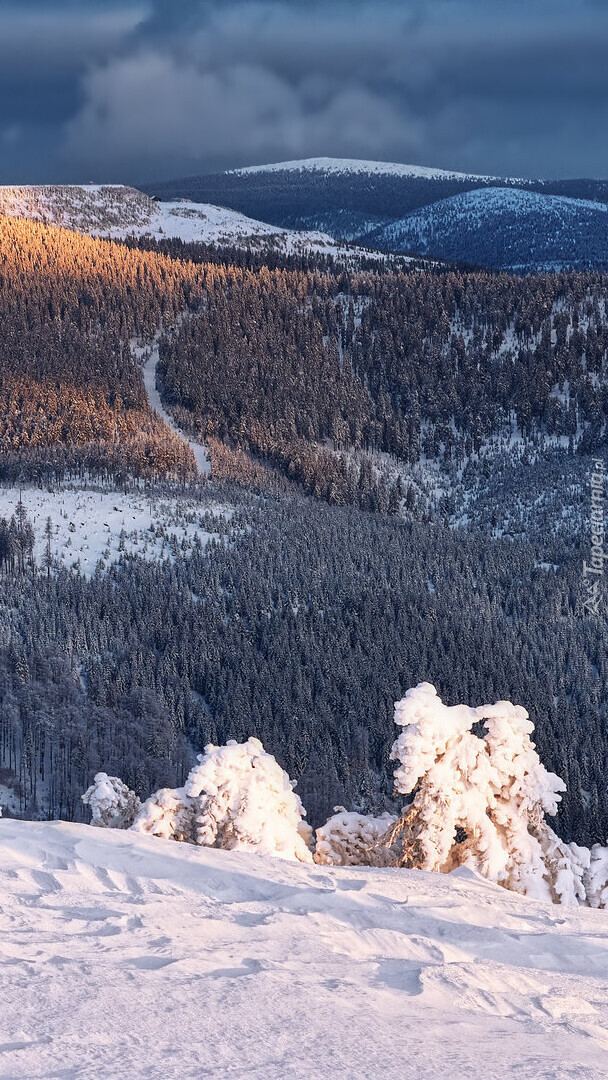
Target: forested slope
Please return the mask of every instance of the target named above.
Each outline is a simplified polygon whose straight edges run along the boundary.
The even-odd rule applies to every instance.
[[[587,618],[579,612],[579,552],[552,574],[538,566],[538,549],[524,541],[502,541],[319,504],[309,499],[277,497],[243,504],[230,541],[165,567],[136,560],[85,581],[67,573],[47,580],[5,577],[0,613],[11,642],[0,653],[4,766],[18,766],[30,812],[52,776],[52,813],[82,814],[77,795],[98,768],[119,774],[142,795],[181,776],[186,765],[185,736],[197,747],[257,735],[294,778],[315,825],[337,804],[374,809],[388,805],[392,788],[388,751],[394,737],[392,705],[406,687],[431,676],[446,701],[524,701],[536,725],[536,739],[543,762],[566,780],[568,790],[557,828],[580,842],[604,841],[608,824],[608,800],[605,777],[608,766],[608,675],[604,651],[607,618]]]
[[[149,410],[131,340],[151,340],[162,327],[159,371],[164,402],[180,425],[210,441],[214,473],[240,479],[240,487],[208,484],[208,493],[237,508],[228,538],[160,565],[131,558],[86,580],[70,572],[43,574],[24,559],[2,560],[0,612],[0,783],[18,783],[21,813],[78,815],[80,793],[99,767],[119,774],[141,793],[180,780],[193,752],[209,741],[258,735],[296,779],[315,822],[336,803],[378,810],[391,801],[386,749],[393,737],[390,708],[406,687],[428,678],[447,701],[513,699],[530,708],[543,760],[569,783],[560,828],[581,841],[605,840],[608,831],[605,613],[592,618],[580,611],[587,453],[603,454],[606,439],[608,338],[605,277],[597,273],[547,274],[526,278],[483,272],[378,269],[355,273],[321,262],[265,268],[257,257],[238,266],[180,247],[178,255],[95,240],[47,226],[0,219],[0,311],[5,332],[0,347],[0,479],[61,477],[66,467],[110,484],[116,476],[193,476],[191,453]]]
[[[182,322],[177,332],[161,342],[159,370],[167,399],[182,423],[206,438],[217,438],[262,457],[312,493],[337,504],[349,503],[384,510],[399,503],[400,493],[360,457],[355,468],[351,452],[382,452],[410,465],[424,457],[461,464],[499,438],[533,444],[542,439],[589,450],[603,444],[608,406],[607,369],[608,321],[605,299],[607,278],[597,273],[537,275],[526,279],[502,274],[455,271],[348,274],[220,268],[205,275],[205,310]]]
[[[393,251],[412,253],[518,272],[571,268],[588,268],[605,269],[608,265],[607,204],[512,189],[490,187],[443,199],[373,232],[366,240],[371,246]]]
[[[230,453],[253,455],[309,492],[338,504],[353,503],[367,509],[396,510],[404,493],[394,470],[378,470],[365,455],[382,453],[410,465],[424,457],[461,463],[496,439],[553,439],[591,450],[604,440],[607,406],[606,367],[608,320],[605,301],[606,277],[597,273],[535,275],[526,279],[487,272],[377,268],[373,271],[252,267],[197,261],[102,241],[39,224],[0,217],[0,309],[5,330],[0,347],[0,474],[9,478],[25,468],[38,475],[53,465],[152,475],[192,473],[191,453],[148,408],[139,366],[129,347],[133,338],[149,340],[164,326],[159,369],[165,401],[182,426],[224,445]]]
[[[3,332],[0,341],[0,477],[40,475],[52,469],[60,475],[66,467],[111,473],[129,471],[140,475],[193,474],[194,464],[189,450],[148,408],[139,368],[130,354],[130,339],[152,337],[162,322],[172,323],[181,312],[200,303],[201,293],[196,270],[192,266],[45,225],[0,216],[0,314]]]

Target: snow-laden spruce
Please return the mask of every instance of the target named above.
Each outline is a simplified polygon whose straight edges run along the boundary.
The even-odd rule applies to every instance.
[[[587,903],[594,908],[608,908],[608,848],[596,844],[591,848],[589,865],[584,878]]]
[[[133,831],[144,833],[161,838],[185,842],[193,842],[194,819],[197,807],[195,801],[187,796],[184,788],[176,789],[163,788],[148,798],[143,804],[132,825]]]
[[[260,854],[280,856],[306,862],[312,861],[312,855],[307,844],[311,829],[304,823],[304,810],[300,800],[293,790],[295,785],[273,756],[266,752],[258,739],[250,738],[243,745],[231,740],[223,747],[208,745],[186,781],[185,790],[189,797],[198,801],[194,827],[194,839],[198,844],[236,850],[253,848]]]
[[[445,706],[430,683],[421,683],[395,705],[395,723],[404,728],[392,747],[391,758],[398,762],[395,774],[396,791],[412,798],[390,836],[401,843],[401,865],[446,873],[460,865],[469,865],[486,877],[514,891],[533,897],[574,905],[585,900],[584,875],[589,866],[589,850],[562,841],[547,824],[544,815],[555,815],[565,784],[542,765],[530,736],[534,729],[525,709],[505,701],[473,708],[463,705]],[[486,735],[478,736],[471,729],[482,722]]]
[[[266,752],[258,739],[251,738],[241,745],[232,740],[223,748],[209,744],[190,773],[183,789],[162,789],[151,796],[141,806],[137,797],[117,778],[100,773],[83,797],[93,814],[93,824],[114,828],[127,828],[161,838],[232,850],[251,850],[263,855],[271,855],[306,862],[312,862],[310,845],[312,830],[304,819],[305,812],[294,790],[295,784],[272,756]]]
[[[81,800],[90,808],[92,815],[91,825],[101,827],[119,829],[127,829],[132,825],[141,805],[138,796],[119,777],[109,776],[104,772],[100,772],[95,775],[93,783],[83,795]]]

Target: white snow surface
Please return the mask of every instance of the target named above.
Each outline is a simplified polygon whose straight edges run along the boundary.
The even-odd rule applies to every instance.
[[[608,960],[606,911],[560,908],[511,894],[463,869],[448,875],[394,869],[330,868],[182,844],[133,833],[58,822],[33,823],[2,819],[0,823],[0,1080],[62,1076],[63,1080],[201,1080],[482,1080],[606,1080],[608,1056]]]
[[[430,167],[387,162],[326,157],[316,157],[247,167],[229,171],[236,174],[244,174],[287,171],[316,171],[331,174],[343,174],[353,173],[373,175],[388,175],[432,179],[467,179],[486,180],[497,179],[497,177],[470,174]]]
[[[207,450],[205,446],[191,438],[176,426],[172,418],[163,406],[159,390],[156,385],[156,370],[159,359],[159,345],[155,342],[148,350],[140,349],[134,348],[134,352],[144,361],[142,370],[144,385],[150,406],[154,409],[172,431],[183,441],[187,442],[194,455],[199,474],[209,476],[211,471],[211,461]]]
[[[124,555],[138,555],[151,561],[174,558],[177,552],[189,552],[196,537],[204,547],[214,534],[208,532],[200,518],[206,511],[216,517],[232,515],[231,508],[184,498],[155,496],[151,499],[136,491],[127,494],[90,488],[61,486],[52,490],[33,487],[19,488],[0,488],[0,517],[11,519],[20,497],[35,531],[34,560],[41,567],[46,548],[45,527],[49,516],[52,522],[51,551],[55,568],[77,569],[86,577],[91,577],[100,559],[105,567],[116,562]]]
[[[285,229],[253,219],[231,209],[183,200],[159,203],[135,188],[117,185],[39,185],[15,187],[0,186],[0,214],[46,222],[95,236],[121,240],[130,235],[160,239],[176,238],[186,242],[199,242],[229,246],[271,249],[284,254],[315,252],[323,254],[374,257],[368,250],[347,247],[323,232]],[[379,260],[385,257],[380,253],[375,254]]]

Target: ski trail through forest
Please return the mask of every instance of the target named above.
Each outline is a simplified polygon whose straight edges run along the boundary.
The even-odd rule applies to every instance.
[[[200,475],[209,476],[211,469],[210,459],[205,446],[189,438],[175,423],[162,404],[161,397],[156,385],[156,370],[159,359],[159,352],[158,343],[154,342],[145,350],[135,348],[135,352],[143,361],[142,369],[145,389],[150,405],[176,435],[188,444],[194,455]]]

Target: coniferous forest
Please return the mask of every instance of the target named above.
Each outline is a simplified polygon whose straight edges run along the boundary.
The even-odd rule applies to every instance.
[[[608,1080],[608,501],[608,143],[608,2],[437,0],[93,0],[0,1],[0,1080]]]
[[[581,609],[581,568],[586,550],[587,480],[593,455],[602,457],[606,439],[608,322],[605,276],[595,272],[517,276],[456,268],[379,264],[354,271],[326,259],[247,258],[186,244],[110,243],[42,224],[2,219],[0,227],[0,481],[14,496],[12,513],[0,521],[0,783],[15,790],[24,816],[82,816],[80,795],[98,769],[117,773],[143,797],[163,783],[179,784],[204,744],[257,736],[294,778],[313,823],[321,822],[336,804],[378,812],[393,806],[388,750],[393,739],[392,704],[408,686],[429,679],[446,701],[516,700],[529,708],[541,757],[569,786],[557,824],[562,835],[588,844],[608,836],[606,616]],[[64,483],[144,493],[151,501],[185,493],[204,507],[214,502],[231,507],[229,526],[208,543],[159,563],[130,555],[88,577],[33,555],[45,524],[31,522],[19,504],[20,484],[54,490]],[[165,406],[181,431],[207,443],[212,479],[198,478],[191,448],[149,406],[135,343],[149,347],[159,346],[157,382]]]

